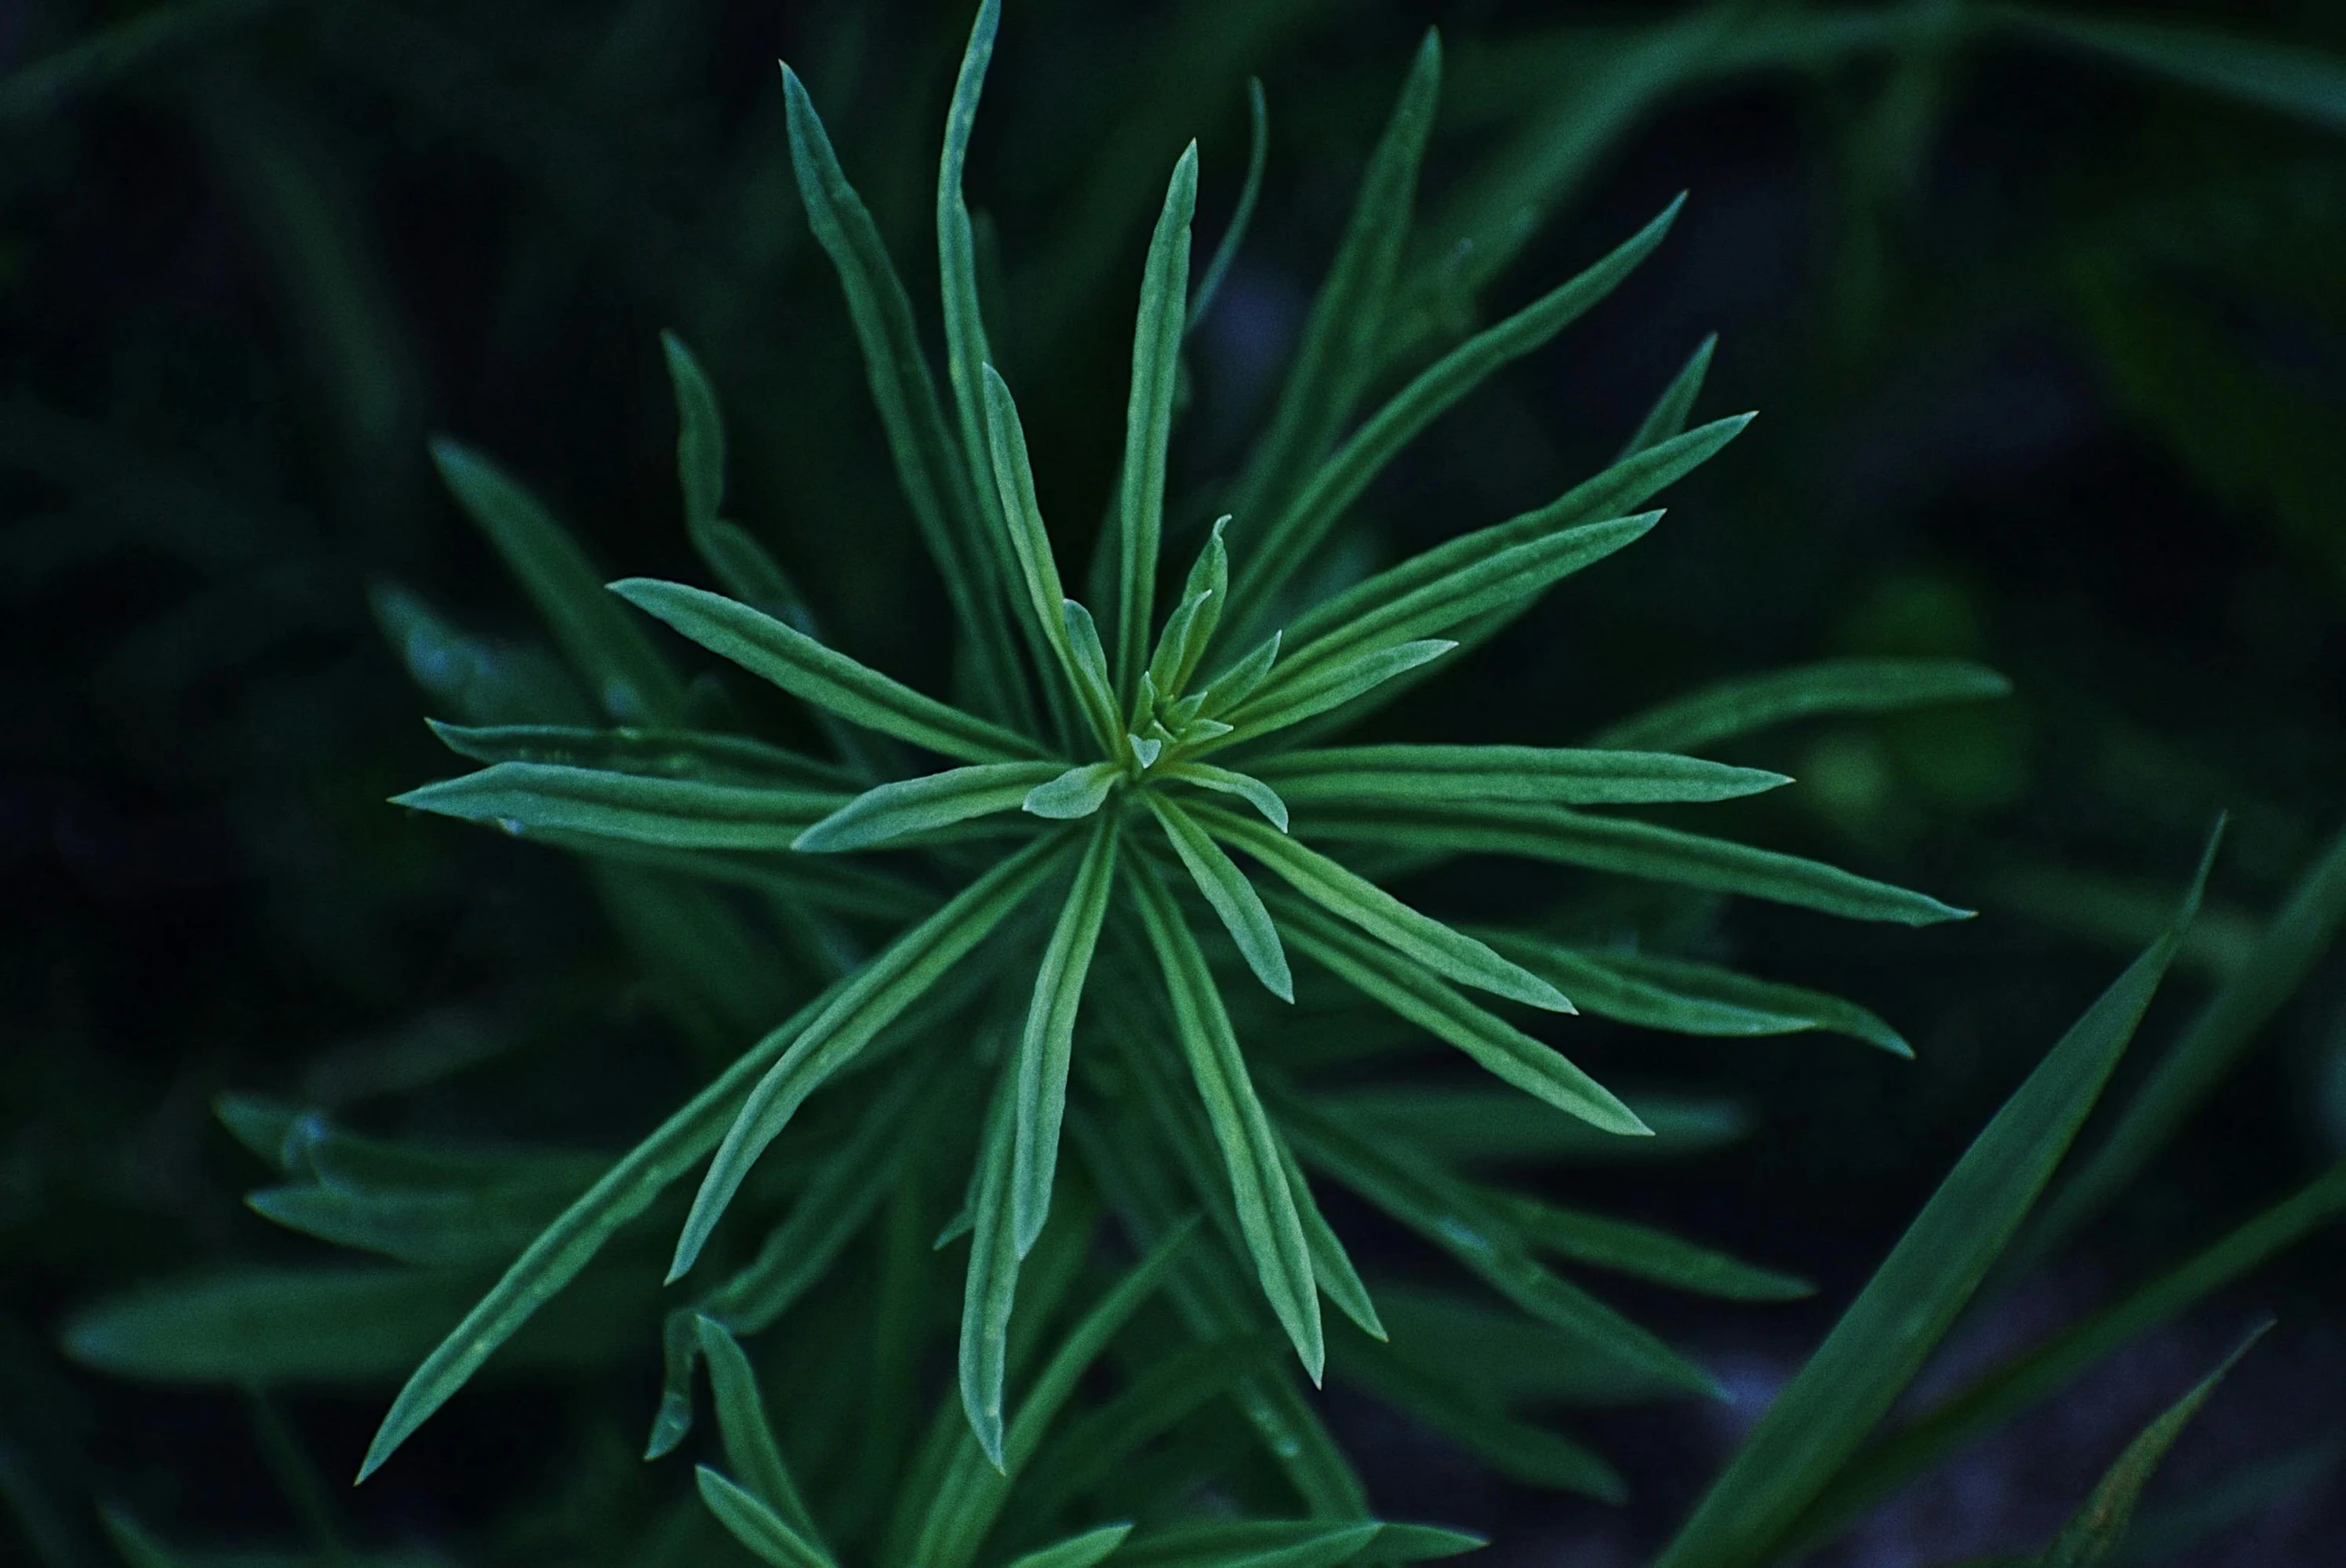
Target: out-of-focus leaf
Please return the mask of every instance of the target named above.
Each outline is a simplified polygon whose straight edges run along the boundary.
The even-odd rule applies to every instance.
[[[1329,1102],[1439,1158],[1468,1161],[1602,1162],[1688,1157],[1736,1141],[1751,1131],[1751,1115],[1735,1101],[1631,1092],[1623,1100],[1653,1135],[1629,1138],[1598,1128],[1512,1089],[1428,1085],[1347,1089],[1324,1096]]]
[[[1796,720],[1835,715],[1887,713],[2009,696],[2011,683],[1994,672],[1962,659],[1841,659],[1723,682],[1611,726],[1591,739],[1591,746],[1643,751],[1690,752]]]
[[[2067,13],[2022,4],[1990,7],[1990,16],[2023,36],[2043,39],[2194,88],[2254,105],[2331,130],[2346,130],[2346,61],[2318,51],[2186,24]]]
[[[1820,1347],[1783,1390],[1657,1561],[1656,1568],[1720,1568],[1761,1561],[1778,1549],[1802,1513],[1842,1469],[1947,1331],[2052,1174],[2134,1032],[2197,905],[2215,845],[2213,841],[2172,925],[2087,1009],[1978,1136]]]
[[[454,753],[484,764],[526,763],[727,784],[840,794],[860,787],[852,772],[783,748],[741,737],[696,731],[604,730],[545,725],[470,727],[430,722],[434,734]]]

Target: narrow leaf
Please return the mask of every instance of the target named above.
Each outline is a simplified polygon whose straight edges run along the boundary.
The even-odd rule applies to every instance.
[[[725,489],[726,445],[722,418],[713,388],[695,356],[675,333],[663,331],[662,341],[679,412],[678,468],[688,528],[696,533],[719,520]]]
[[[1326,662],[1299,679],[1279,681],[1272,689],[1260,691],[1231,717],[1232,733],[1208,745],[1236,745],[1335,709],[1456,649],[1454,641],[1430,639],[1401,643]]]
[[[2125,1536],[2141,1491],[2161,1461],[2231,1368],[2271,1326],[2269,1319],[2178,1401],[2147,1425],[2128,1445],[2039,1560],[2040,1568],[2086,1568],[2104,1560]]]
[[[1039,968],[1018,1058],[1014,1166],[1011,1186],[1017,1256],[1024,1258],[1032,1248],[1048,1214],[1056,1172],[1077,1015],[1114,884],[1120,826],[1120,817],[1106,814],[1098,819]]]
[[[706,648],[798,697],[856,724],[945,755],[975,762],[1022,761],[1043,755],[1035,742],[927,697],[823,645],[779,621],[732,600],[684,585],[632,578],[612,585],[611,591]]]
[[[1233,594],[1243,613],[1259,605],[1312,556],[1336,522],[1402,447],[1503,365],[1532,352],[1605,297],[1663,240],[1683,202],[1680,196],[1636,234],[1585,271],[1507,319],[1484,330],[1425,369],[1354,433],[1313,475],[1307,486],[1279,515],[1240,572]]]
[[[1000,1078],[981,1141],[972,1203],[971,1254],[966,1274],[959,1344],[959,1386],[964,1412],[986,1458],[999,1471],[1004,1468],[1005,1408],[1010,1329],[1023,1253],[1017,1242],[1012,1195],[1018,1110],[1017,1067]]]
[[[855,776],[838,766],[744,737],[687,730],[596,729],[545,725],[470,727],[427,721],[435,736],[454,753],[485,764],[531,763],[731,784],[841,793],[859,788]]]
[[[1901,1057],[1912,1057],[1911,1046],[1879,1016],[1853,1002],[1801,987],[1761,979],[1709,964],[1656,954],[1575,947],[1520,933],[1485,930],[1480,933],[1499,951],[1565,989],[1586,1012],[1641,1026],[1686,1034],[1726,1037],[1764,1036],[1824,1029],[1872,1043]]]
[[[1533,1246],[1586,1265],[1628,1275],[1696,1294],[1738,1301],[1786,1301],[1813,1295],[1815,1288],[1810,1281],[1748,1263],[1650,1227],[1504,1193],[1499,1204]]]
[[[1765,791],[1791,782],[1783,775],[1664,754],[1599,750],[1544,749],[1503,746],[1370,746],[1293,751],[1263,760],[1256,768],[1297,803],[1334,805],[1439,802],[1464,798],[1541,801],[1560,804],[1638,804],[1717,801]]]
[[[1205,961],[1173,899],[1155,871],[1140,861],[1127,861],[1128,878],[1162,968],[1176,1027],[1199,1096],[1220,1149],[1240,1225],[1264,1295],[1315,1384],[1322,1374],[1324,1348],[1313,1270],[1300,1218],[1280,1160],[1276,1135],[1254,1092],[1243,1058]]]
[[[444,437],[432,441],[432,457],[451,493],[486,535],[531,598],[572,668],[589,683],[599,708],[621,723],[671,725],[681,720],[685,707],[683,685],[636,625],[613,611],[585,554],[533,496],[489,460]]]
[[[1148,653],[1167,478],[1167,454],[1185,323],[1191,223],[1197,187],[1197,152],[1192,141],[1175,165],[1147,256],[1135,332],[1120,502],[1120,565],[1114,690],[1123,694],[1135,688]]]
[[[1246,850],[1308,899],[1449,979],[1551,1011],[1570,1012],[1572,1004],[1553,986],[1491,950],[1488,946],[1416,911],[1339,863],[1264,825],[1202,803],[1192,809],[1198,821],[1218,839]]]
[[[1257,203],[1266,162],[1268,128],[1266,100],[1259,77],[1248,77],[1249,138],[1248,161],[1237,203],[1200,283],[1191,297],[1183,331],[1184,337],[1194,333],[1215,302],[1226,273],[1241,248]]]
[[[1923,894],[1852,873],[1826,863],[1648,823],[1536,804],[1464,800],[1434,806],[1393,804],[1373,809],[1311,811],[1306,824],[1311,836],[1330,841],[1386,844],[1408,848],[1519,855],[1716,891],[1759,897],[1852,918],[1919,925],[1969,917],[1971,913]]]
[[[1456,1047],[1501,1080],[1606,1132],[1646,1137],[1651,1131],[1624,1103],[1561,1054],[1480,1007],[1406,957],[1294,898],[1281,899],[1281,911],[1298,945],[1315,960],[1377,1002]]]
[[[500,827],[518,836],[542,829],[580,832],[684,848],[775,849],[788,847],[801,831],[839,805],[837,791],[767,788],[532,763],[501,763],[473,774],[428,784],[393,797],[392,803]]]
[[[1007,1568],[1092,1568],[1117,1551],[1131,1533],[1133,1526],[1128,1522],[1099,1527],[1099,1528],[1022,1555],[1011,1562]]]
[[[1122,767],[1106,762],[1072,768],[1029,791],[1022,801],[1024,810],[1049,819],[1069,820],[1087,817],[1100,810],[1118,782],[1124,777]]]
[[[1880,659],[1837,660],[1724,682],[1615,725],[1592,738],[1592,746],[1630,750],[1688,752],[1797,720],[1834,715],[1887,713],[2008,696],[2010,682],[1988,669],[1960,659]]]
[[[1660,396],[1622,452],[1622,459],[1633,457],[1681,434],[1699,395],[1717,345],[1716,333],[1704,337],[1686,364]]]
[[[1277,930],[1250,881],[1184,808],[1160,792],[1150,791],[1143,796],[1197,887],[1229,933],[1244,960],[1264,986],[1284,1001],[1293,1001],[1291,976]]]
[[[1763,1560],[1852,1455],[1936,1346],[2047,1182],[2130,1040],[2197,906],[2206,871],[2205,860],[2172,925],[2087,1009],[1980,1133],[1819,1348],[1782,1391],[1659,1559],[1657,1568],[1739,1565]]]
[[[695,1316],[695,1333],[709,1368],[713,1396],[728,1465],[744,1479],[744,1488],[770,1509],[799,1537],[820,1550],[821,1535],[792,1477],[767,1416],[755,1370],[738,1341],[723,1323],[706,1316]]]
[[[1166,771],[1166,777],[1182,781],[1215,792],[1237,796],[1253,806],[1271,825],[1284,833],[1289,825],[1289,811],[1279,793],[1257,778],[1206,764],[1182,763],[1171,765]]]
[[[1227,553],[1223,535],[1231,518],[1226,514],[1215,521],[1185,581],[1181,600],[1164,629],[1146,675],[1159,696],[1171,700],[1183,693],[1209,645],[1227,598]]]
[[[760,1560],[777,1568],[834,1568],[831,1557],[795,1530],[759,1498],[705,1464],[696,1468],[696,1479],[703,1502],[734,1537]]]
[[[2031,6],[2008,5],[1991,13],[2003,26],[2203,91],[2249,103],[2332,131],[2346,129],[2346,61],[2322,51],[2195,26],[2051,11]]]
[[[802,851],[832,852],[879,847],[985,815],[1018,809],[1033,791],[1060,776],[1061,765],[1049,762],[972,765],[921,778],[894,782],[865,791],[797,834],[791,846]]]
[[[902,934],[834,992],[757,1079],[726,1132],[681,1233],[668,1278],[672,1281],[688,1272],[751,1167],[812,1092],[863,1049],[878,1032],[919,997],[1034,890],[1068,851],[1065,838],[1056,835],[1037,841],[1001,862],[924,922]]]
[[[1301,1167],[1283,1138],[1278,1138],[1274,1128],[1281,1164],[1297,1209],[1318,1288],[1361,1331],[1380,1342],[1388,1338],[1374,1304],[1340,1240],[1318,1208]]]

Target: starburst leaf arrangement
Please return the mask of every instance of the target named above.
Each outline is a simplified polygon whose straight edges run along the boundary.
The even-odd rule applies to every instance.
[[[968,1237],[958,1376],[967,1452],[940,1436],[932,1513],[901,1526],[910,1540],[963,1541],[1031,1457],[1055,1395],[1047,1369],[1017,1404],[1024,1324],[1048,1320],[1066,1270],[1053,1239],[1106,1211],[1143,1250],[1193,1209],[1199,1233],[1143,1271],[1198,1344],[1258,1333],[1292,1353],[1243,1370],[1258,1431],[1315,1419],[1281,1389],[1297,1367],[1313,1384],[1357,1342],[1412,1353],[1310,1189],[1330,1178],[1442,1246],[1529,1319],[1657,1387],[1710,1390],[1700,1369],[1539,1259],[1573,1250],[1666,1278],[1784,1280],[1669,1237],[1512,1199],[1376,1126],[1313,1082],[1312,1020],[1375,1042],[1436,1040],[1545,1115],[1620,1140],[1652,1135],[1637,1105],[1570,1059],[1574,1012],[1705,1035],[1835,1031],[1903,1052],[1896,1031],[1856,1004],[1680,958],[1566,942],[1541,923],[1467,927],[1430,909],[1403,878],[1456,855],[1487,854],[1908,924],[1961,916],[1938,900],[1826,865],[1618,812],[1729,801],[1789,784],[1782,776],[1681,754],[1721,737],[1719,704],[1664,711],[1593,746],[1328,744],[1658,526],[1648,501],[1738,435],[1748,415],[1686,428],[1711,346],[1660,397],[1619,460],[1547,505],[1335,586],[1313,571],[1399,449],[1509,362],[1542,349],[1666,240],[1680,201],[1584,271],[1419,367],[1390,363],[1384,326],[1440,81],[1440,46],[1429,33],[1403,88],[1261,440],[1237,474],[1175,496],[1201,162],[1193,142],[1173,160],[1140,273],[1121,459],[1090,602],[1074,593],[1043,511],[1016,390],[994,359],[963,178],[1000,12],[985,0],[949,108],[936,204],[944,335],[938,375],[894,265],[802,81],[784,69],[793,162],[814,235],[835,266],[906,505],[945,587],[956,647],[950,700],[873,668],[827,641],[749,530],[725,518],[725,438],[717,393],[685,344],[669,338],[686,528],[722,590],[630,577],[580,603],[575,547],[531,545],[578,659],[610,670],[606,728],[444,726],[443,739],[488,767],[399,799],[598,857],[695,875],[786,904],[820,978],[810,998],[557,1215],[400,1393],[365,1463],[371,1472],[625,1226],[701,1165],[667,1278],[700,1281],[670,1315],[657,1455],[691,1425],[696,1367],[711,1366],[723,1415],[748,1397],[739,1343],[776,1322],[883,1206],[892,1152],[914,1144],[968,1150],[964,1205],[944,1239]],[[651,622],[806,706],[841,753],[822,759],[687,721],[686,685],[647,632]],[[711,1510],[768,1562],[833,1561],[775,1457],[758,1450],[699,1481]],[[1967,669],[1779,681],[1771,712],[1867,712],[1992,695],[1995,678]],[[450,446],[441,460],[459,500],[496,533],[554,528],[514,481]],[[813,1102],[857,1107],[778,1215],[761,1175]],[[1113,1530],[1069,1539],[1034,1560],[1082,1565],[1121,1549]],[[1283,1428],[1278,1461],[1308,1497],[1318,1439]],[[1573,1449],[1572,1485],[1605,1492],[1603,1464]],[[1260,94],[1242,213],[1261,187]],[[1202,274],[1223,277],[1235,234]]]

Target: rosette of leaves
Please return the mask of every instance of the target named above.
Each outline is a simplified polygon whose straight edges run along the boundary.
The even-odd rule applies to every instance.
[[[1325,592],[1309,572],[1381,470],[1416,432],[1604,298],[1665,237],[1677,204],[1585,271],[1459,344],[1369,406],[1440,71],[1430,35],[1409,73],[1263,435],[1213,507],[1167,503],[1184,335],[1209,306],[1257,191],[1262,119],[1239,218],[1192,290],[1193,145],[1174,166],[1141,279],[1122,471],[1086,599],[1072,595],[1042,513],[1014,392],[993,364],[962,169],[998,18],[982,7],[949,111],[938,193],[945,384],[918,339],[907,294],[801,83],[784,70],[794,162],[814,232],[837,267],[906,500],[946,586],[957,644],[953,701],[932,697],[833,648],[782,571],[724,510],[724,435],[713,388],[673,338],[683,504],[693,542],[724,591],[631,578],[605,592],[558,525],[490,462],[445,442],[435,452],[452,490],[513,564],[612,729],[534,722],[490,661],[457,657],[416,606],[389,606],[418,672],[470,722],[439,733],[484,770],[401,795],[402,802],[577,849],[639,881],[605,884],[615,903],[719,883],[762,901],[754,930],[728,902],[701,903],[669,960],[715,972],[756,943],[815,993],[555,1216],[408,1381],[365,1462],[370,1472],[662,1192],[709,1161],[680,1228],[669,1281],[723,1256],[729,1273],[668,1319],[668,1384],[651,1451],[672,1449],[689,1427],[705,1319],[747,1334],[774,1324],[872,1216],[895,1176],[942,1147],[976,1149],[949,1238],[968,1235],[959,1389],[976,1451],[1005,1464],[1011,1331],[1036,1244],[1076,1183],[1148,1244],[1202,1207],[1216,1242],[1191,1248],[1174,1299],[1187,1334],[1210,1345],[1271,1329],[1316,1383],[1333,1335],[1322,1297],[1350,1324],[1337,1364],[1531,1479],[1612,1496],[1620,1483],[1595,1455],[1506,1415],[1500,1390],[1461,1393],[1436,1354],[1459,1303],[1405,1297],[1412,1334],[1394,1335],[1314,1199],[1307,1171],[1334,1179],[1432,1241],[1618,1388],[1710,1391],[1705,1373],[1540,1260],[1543,1253],[1730,1297],[1796,1295],[1804,1285],[1666,1235],[1483,1186],[1445,1159],[1438,1127],[1525,1125],[1536,1147],[1647,1137],[1651,1121],[1523,1025],[1576,1010],[1703,1035],[1833,1030],[1903,1053],[1897,1033],[1855,1003],[1681,959],[1560,942],[1533,926],[1464,930],[1383,884],[1456,855],[1500,854],[1869,919],[1924,923],[1962,914],[1933,898],[1815,862],[1606,810],[1729,800],[1789,781],[1681,754],[1778,719],[1993,695],[2002,683],[1974,667],[1927,661],[1824,666],[1724,688],[1630,722],[1586,749],[1324,744],[1657,523],[1648,501],[1732,440],[1748,416],[1686,428],[1710,356],[1707,343],[1651,409],[1618,461],[1551,503]],[[672,669],[635,611],[806,704],[837,753],[824,759],[745,737]],[[1512,1103],[1472,1092],[1371,1103],[1306,1083],[1331,1033],[1348,1056],[1435,1038],[1499,1079]],[[1306,1501],[1339,1509],[1358,1498],[1285,1370],[1249,1368],[1238,1403]],[[817,1092],[861,1108],[779,1215],[753,1176]],[[1167,520],[1218,512],[1160,614]]]

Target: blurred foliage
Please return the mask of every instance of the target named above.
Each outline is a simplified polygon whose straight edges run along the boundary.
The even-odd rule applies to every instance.
[[[2346,1137],[2346,1035],[2325,899],[2346,777],[2346,21],[2328,4],[1701,6],[1672,11],[1220,1],[1130,7],[1016,5],[974,163],[980,280],[1056,519],[1090,518],[1114,488],[1130,295],[1162,171],[1191,134],[1205,155],[1199,235],[1219,235],[1246,159],[1248,74],[1269,96],[1268,195],[1194,349],[1180,476],[1198,491],[1231,468],[1268,397],[1416,30],[1440,22],[1451,66],[1385,379],[1394,380],[1691,186],[1673,245],[1562,349],[1504,372],[1365,499],[1353,576],[1603,466],[1704,331],[1722,333],[1708,399],[1764,417],[1605,592],[1546,608],[1388,719],[1411,739],[1485,738],[1500,702],[1553,745],[1718,678],[1849,656],[1981,659],[2013,678],[2016,701],[1770,731],[1718,754],[1803,783],[1733,808],[1739,832],[1934,887],[1988,911],[1968,928],[1896,940],[1627,894],[1602,931],[1864,994],[1913,1039],[1916,1065],[1593,1035],[1589,1059],[1697,1085],[1681,1126],[1753,1133],[1684,1166],[1568,1170],[1552,1193],[1692,1228],[1848,1292],[2110,963],[2167,925],[2175,868],[2225,807],[2232,845],[2176,960],[2210,997],[2084,1142],[2116,1205],[2047,1213],[2087,1249],[2053,1276],[2090,1300],[2192,1254],[2283,1318],[2206,1414],[2265,1409],[2226,1479],[2143,1515],[2138,1549],[2289,1508],[2336,1466],[2335,1412],[2295,1409],[2258,1366],[2339,1367],[2338,1250],[2321,1238]],[[395,1139],[619,1147],[771,1014],[786,977],[725,955],[687,887],[632,926],[607,877],[380,804],[442,765],[421,713],[547,699],[573,680],[427,466],[426,435],[450,429],[511,461],[615,570],[687,573],[658,332],[674,327],[704,355],[733,422],[735,508],[857,656],[945,691],[947,623],[790,172],[774,56],[805,74],[886,237],[925,299],[930,156],[967,6],[196,0],[158,7],[31,5],[0,15],[0,568],[10,1039],[0,1083],[0,1492],[36,1562],[169,1561],[155,1540],[310,1542],[317,1560],[603,1560],[661,1532],[681,1561],[723,1549],[634,1449],[652,1372],[550,1328],[539,1364],[597,1369],[515,1383],[351,1501],[316,1502],[356,1460],[381,1398],[130,1387],[62,1359],[66,1310],[192,1268],[250,1280],[316,1256],[238,1206],[254,1166],[212,1127],[213,1095],[252,1085]],[[1378,1505],[1547,1541],[1658,1542],[1710,1465],[1695,1416],[1673,1408],[1666,1445],[1623,1415],[1628,1521],[1477,1482],[1419,1506],[1427,1438],[1336,1396]],[[1655,1322],[1783,1364],[1824,1320],[1656,1307]],[[2083,1471],[2050,1514],[1966,1518],[1936,1551],[2036,1546],[2094,1483]],[[2099,1354],[2201,1297],[2150,1287],[2077,1319]],[[1200,1475],[1236,1423],[1225,1409],[1157,1463]],[[1595,1398],[1560,1366],[1477,1407]],[[751,705],[760,730],[813,744],[800,714],[703,687],[689,701]],[[347,1268],[314,1305],[335,1330],[376,1280]],[[2336,1505],[2254,1560],[2319,1550]],[[878,1279],[909,1243],[892,1231],[848,1266]]]

